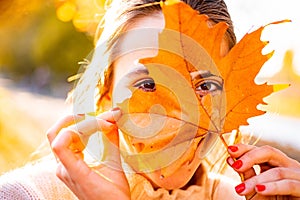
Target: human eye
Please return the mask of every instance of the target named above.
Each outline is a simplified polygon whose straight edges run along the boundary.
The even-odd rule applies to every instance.
[[[223,88],[223,84],[221,80],[218,80],[217,76],[216,78],[210,77],[212,78],[207,78],[199,80],[195,85],[196,93],[199,94],[200,97],[207,96],[205,95],[210,94],[214,95],[221,91]]]
[[[148,78],[146,79],[140,80],[135,83],[134,86],[134,87],[138,87],[136,88],[140,89],[145,92],[154,92],[156,89],[156,85],[153,79],[152,78]]]

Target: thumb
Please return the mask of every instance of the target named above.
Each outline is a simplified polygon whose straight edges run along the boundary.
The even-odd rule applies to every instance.
[[[115,108],[107,112],[103,113],[98,116],[97,117],[98,124],[109,124],[109,128],[104,129],[106,128],[101,129],[101,131],[104,135],[108,140],[112,143],[117,146],[119,146],[119,136],[118,132],[117,121],[121,116],[122,114],[120,109],[119,108]],[[104,141],[107,142],[109,141]]]
[[[103,115],[98,116],[98,120],[104,120],[108,121],[108,120],[113,124],[112,128],[108,131],[102,131],[102,139],[103,147],[102,160],[102,164],[103,164],[111,168],[122,171],[121,160],[120,156],[119,143],[119,135],[118,128],[116,124],[116,121],[120,118],[121,114],[121,113],[120,109],[116,108],[112,110]],[[109,119],[113,119],[114,120],[109,120]]]

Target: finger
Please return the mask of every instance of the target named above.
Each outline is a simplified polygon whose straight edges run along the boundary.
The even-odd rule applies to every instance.
[[[296,161],[292,159],[287,156],[282,152],[272,147],[268,146],[262,146],[264,147],[255,148],[245,153],[236,161],[232,165],[232,166],[236,171],[240,172],[244,172],[248,170],[257,164],[262,164],[267,163],[272,166],[277,167],[288,167],[295,168],[300,167],[300,164]]]
[[[244,196],[245,195],[246,197],[246,199],[251,199],[253,195],[255,195],[254,191],[253,189],[251,193],[251,191],[247,191],[247,194],[244,194],[242,193],[244,192],[246,187],[244,182],[240,184],[235,187],[235,189],[238,194],[240,194]],[[243,181],[255,176],[256,174],[254,168],[252,168],[248,170],[243,173],[239,173],[240,176],[242,181]],[[227,160],[227,163],[231,166],[235,161],[235,159],[231,157],[230,156]]]
[[[270,182],[262,184],[256,185],[256,192],[259,194],[268,196],[273,195],[289,195],[295,197],[300,197],[300,189],[299,191],[300,185],[300,181],[296,180],[295,180],[286,179],[277,181],[273,182]]]
[[[272,168],[274,167],[272,167],[266,163],[258,165],[260,166],[260,173],[262,173]]]
[[[71,177],[70,175],[63,165],[60,163],[57,168],[56,172],[56,176],[70,189],[72,190],[77,197],[80,197],[80,194],[78,194],[78,182],[82,180],[85,180],[80,176],[77,175],[79,174],[75,174],[75,176]]]
[[[239,143],[241,144],[236,144],[228,147],[228,152],[232,157],[233,158],[228,160],[230,161],[228,164],[235,169],[237,164],[238,163],[234,163],[238,160],[235,159],[238,158],[244,154],[245,153],[257,147],[254,147],[256,146],[243,144]],[[256,175],[254,168],[251,167],[251,168],[243,172],[242,174],[243,178],[242,176],[243,181],[248,179]]]
[[[117,169],[121,169],[120,151],[118,146],[119,142],[118,132],[115,132],[114,135],[114,140],[112,141],[111,137],[109,138],[104,135],[103,140],[103,146],[102,163],[112,168]],[[111,134],[112,136],[112,133]]]
[[[108,111],[103,113],[96,117],[87,117],[87,119],[71,126],[69,127],[72,131],[73,130],[79,134],[84,142],[88,140],[86,139],[91,135],[98,131],[100,131],[106,135],[112,142],[118,141],[118,138],[116,134],[109,134],[117,130],[117,128],[115,120],[116,120],[120,117],[121,113],[122,112],[118,109],[113,109],[115,110]],[[114,143],[117,144],[119,143]]]
[[[117,120],[121,117],[121,112],[119,108],[115,108],[108,112],[103,113],[97,117],[100,121],[101,123],[101,119],[116,125],[112,127],[114,128],[107,131],[103,131],[102,143],[103,145],[102,160],[102,164],[106,165],[107,166],[116,170],[123,171],[121,163],[120,155],[119,142],[119,136],[118,129],[116,124]]]
[[[84,119],[86,117],[83,115],[67,115],[58,120],[46,133],[48,140],[50,143],[50,144],[52,143],[54,139],[60,131],[62,129],[78,122]]]
[[[61,131],[60,132],[54,140],[51,146],[53,151],[56,155],[63,166],[68,173],[70,175],[75,174],[76,175],[80,170],[80,174],[84,176],[89,174],[90,170],[85,162],[83,161],[82,156],[83,156],[82,152],[84,148],[84,146],[78,134],[70,129],[66,128]]]
[[[86,183],[89,184],[90,182],[84,178],[93,177],[94,172],[84,161],[84,160],[79,157],[78,154],[69,148],[70,144],[77,143],[77,140],[80,140],[78,134],[69,129],[65,129],[61,131],[53,143],[53,150],[57,155],[60,161],[56,174],[67,186],[72,189],[79,183],[86,187]],[[114,175],[111,171],[107,170],[101,165],[97,167],[100,169],[98,175],[107,181],[111,182],[112,177],[114,182],[118,180],[119,182],[120,177]],[[120,168],[121,164],[120,165],[118,161],[118,169]],[[65,142],[58,143],[63,140]],[[76,187],[74,192],[76,193]],[[94,168],[95,170],[98,168]]]
[[[57,166],[56,172],[56,176],[62,181],[66,184],[67,184],[72,181],[71,180],[71,179],[68,173],[64,167],[60,162]]]
[[[109,111],[101,113],[101,114],[96,117],[90,116],[92,117],[86,117],[87,119],[78,123],[74,124],[75,125],[70,126],[70,128],[77,131],[82,134],[87,135],[87,136],[92,134],[96,132],[96,131],[109,132],[111,131],[112,125],[115,125],[116,121],[120,117],[121,113],[122,112],[118,109],[114,109],[114,110]]]
[[[106,160],[120,168],[120,155],[118,149],[119,138],[118,137],[118,131],[115,124],[110,123],[115,119],[116,114],[119,114],[120,111],[109,111],[100,115],[99,119],[94,117],[92,120],[85,120],[80,122],[75,125],[70,126],[60,131],[51,144],[53,151],[69,173],[72,174],[76,174],[77,170],[81,168],[81,173],[88,173],[91,171],[88,167],[84,162],[76,153],[82,152],[85,146],[82,141],[82,137],[87,135],[88,136],[96,131],[100,129],[102,131],[106,133],[108,140],[105,145],[108,147],[104,147],[105,151],[104,157]],[[106,121],[105,119],[112,121],[110,122]],[[79,130],[77,133],[76,129]]]
[[[120,156],[119,141],[119,135],[117,127],[116,129],[112,130],[111,129],[109,133],[104,134],[102,138],[103,144],[103,150],[102,163],[107,166],[116,170],[122,171],[123,169],[122,168]],[[100,119],[113,120],[110,122],[114,122],[116,121],[120,118],[121,114],[120,115],[120,110],[114,110],[111,115],[107,115],[107,113],[103,113],[103,115],[99,116]]]
[[[55,137],[56,137],[60,130],[73,124],[77,124],[84,119],[85,119],[85,115],[77,114],[79,115],[69,115],[65,116],[56,122],[47,132],[47,136],[50,143],[51,144]],[[99,115],[97,118],[102,119],[109,122],[114,123],[118,120],[121,114],[120,109],[116,108],[114,108],[109,112],[105,112]],[[97,123],[95,119],[93,120],[92,121],[93,117],[91,117],[88,124],[86,124],[86,126],[95,125],[91,127],[95,128],[96,127],[98,128],[94,129],[89,129],[91,130],[87,132],[90,134],[96,131],[101,129],[101,128],[97,127]],[[106,131],[105,125],[104,123],[102,129]],[[81,129],[78,130],[72,126],[73,130],[81,131],[80,130]],[[83,125],[85,128],[84,124]]]
[[[249,168],[251,169],[244,171],[246,172],[240,173],[240,176],[242,176],[241,179],[242,177],[242,181],[246,180],[254,176],[256,176],[256,172],[255,172],[254,168]],[[232,166],[235,162],[236,160],[234,158],[230,157],[227,158],[227,162],[232,168]]]
[[[67,128],[78,134],[81,138],[83,143],[86,144],[86,143],[91,135],[99,131],[105,134],[117,128],[116,125],[102,119],[100,119],[93,117],[88,117],[85,120],[73,125],[72,125]]]
[[[103,160],[108,163],[110,163],[109,165],[119,169],[121,168],[120,155],[118,147],[119,142],[118,131],[115,124],[113,124],[102,119],[97,119],[93,118],[92,120],[85,120],[77,124],[64,129],[59,133],[52,143],[52,148],[54,152],[65,167],[67,171],[70,171],[76,173],[77,167],[83,167],[81,161],[80,157],[76,156],[75,152],[82,152],[85,146],[82,141],[82,137],[91,134],[101,127],[100,129],[105,132],[103,139],[104,150],[103,155]],[[105,113],[106,116],[102,115],[100,116],[107,119],[107,115],[113,117],[113,112],[110,111]],[[78,128],[81,132],[74,131],[74,127]],[[76,166],[76,163],[79,165],[81,166]],[[110,131],[108,134],[108,130]]]
[[[107,121],[112,123],[116,123],[121,116],[121,110],[117,107],[115,108],[114,108],[108,112],[104,112],[97,116],[97,118],[99,118]]]
[[[228,153],[232,156],[230,157],[237,158],[238,158],[247,152],[256,148],[258,148],[252,145],[248,145],[240,143],[239,144],[235,144],[235,145],[228,146]]]
[[[278,168],[273,168],[249,179],[244,182],[246,188],[243,194],[247,194],[254,191],[255,190],[255,186],[261,184],[283,180],[285,179],[290,180],[300,181],[300,170],[298,169],[286,168],[280,167],[276,167]]]

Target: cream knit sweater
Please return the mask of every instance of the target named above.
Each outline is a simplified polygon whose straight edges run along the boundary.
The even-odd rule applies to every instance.
[[[3,200],[74,200],[78,198],[55,176],[56,166],[56,161],[51,158],[47,158],[32,164],[28,164],[24,167],[12,171],[5,174],[0,177],[0,199]],[[140,175],[134,174],[130,175],[127,175],[131,190],[132,200],[178,200],[211,199],[244,199],[234,194],[233,186],[230,187],[226,184],[219,186],[220,190],[212,192],[212,181],[206,180],[204,186],[193,185],[184,190],[179,189],[171,191],[171,192],[161,188],[156,190],[152,186],[149,181]],[[224,197],[225,194],[228,198]]]
[[[3,200],[53,200],[66,199],[70,200],[77,199],[75,195],[57,178],[55,174],[56,170],[56,163],[54,159],[44,159],[36,163],[32,164],[28,164],[25,166],[7,173],[1,176],[0,181],[0,199]]]

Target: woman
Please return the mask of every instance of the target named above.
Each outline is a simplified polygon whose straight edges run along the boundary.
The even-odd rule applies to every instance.
[[[79,199],[221,199],[241,199],[245,197],[255,199],[271,199],[275,198],[298,199],[300,195],[297,187],[300,187],[300,164],[274,148],[239,144],[227,147],[230,157],[226,161],[237,173],[233,176],[230,168],[222,166],[222,160],[218,161],[221,153],[214,132],[223,124],[218,112],[202,129],[197,125],[203,122],[203,117],[197,115],[198,109],[206,97],[212,101],[204,104],[212,111],[220,110],[222,106],[213,104],[213,99],[223,99],[223,86],[217,68],[207,54],[201,54],[201,62],[207,61],[211,65],[203,67],[192,67],[187,70],[171,65],[164,68],[161,63],[154,65],[147,59],[158,55],[170,61],[171,55],[161,53],[162,38],[169,39],[175,44],[173,31],[167,33],[164,29],[167,21],[161,10],[161,2],[135,0],[133,1],[114,1],[106,16],[104,31],[98,43],[93,59],[74,92],[74,112],[79,113],[97,112],[97,118],[82,115],[68,116],[57,122],[48,132],[48,138],[58,162],[57,175]],[[195,1],[185,2],[203,14],[207,14],[210,20],[206,21],[208,28],[221,21],[226,22],[229,27],[221,42],[219,56],[224,56],[235,43],[235,39],[229,15],[223,1]],[[92,135],[97,131],[101,131],[103,145],[101,162],[87,165],[84,159],[85,146],[90,144]],[[235,187],[235,194],[232,186],[224,179],[212,180],[208,173],[214,166],[221,173],[236,180],[238,172],[244,175],[245,180]],[[262,173],[256,176],[253,165],[260,165]],[[102,66],[107,67],[103,77],[98,68]],[[93,155],[98,153],[93,146],[87,150]],[[171,78],[161,77],[165,69]],[[185,55],[179,55],[192,64],[193,60],[186,59]],[[195,45],[198,50],[205,52],[202,47]],[[173,53],[177,49],[163,49]],[[96,102],[94,102],[95,87],[97,92]],[[190,92],[189,86],[197,91]],[[43,196],[49,200],[51,194],[47,196]],[[63,186],[56,183],[58,188]],[[100,45],[104,42],[104,48]]]
[[[104,82],[100,89],[100,98],[98,102],[99,109],[108,110],[101,105],[118,106],[123,107],[120,112],[117,108],[113,111],[117,117],[112,118],[112,112],[105,112],[99,116],[99,126],[106,135],[117,147],[119,143],[118,126],[123,133],[120,137],[127,131],[120,119],[124,111],[129,109],[130,105],[123,105],[127,98],[118,94],[130,87],[123,81],[131,71],[142,71],[144,66],[136,63],[137,60],[157,55],[157,51],[141,50],[129,53],[131,49],[127,47],[128,43],[133,43],[138,40],[136,49],[142,49],[148,46],[137,38],[141,35],[153,42],[155,47],[157,39],[149,33],[147,34],[142,31],[135,34],[120,35],[126,31],[139,30],[144,28],[153,29],[161,33],[165,26],[159,3],[154,5],[152,1],[141,1],[119,2],[115,1],[109,13],[103,35],[113,35],[107,45],[113,53]],[[233,167],[237,172],[245,174],[246,181],[236,186],[236,192],[241,195],[253,196],[257,199],[272,198],[264,195],[299,195],[296,188],[298,182],[289,178],[294,177],[299,177],[299,163],[287,157],[279,151],[269,147],[257,147],[240,144],[234,146],[230,146],[228,151],[231,156],[228,160],[229,165]],[[49,132],[50,141],[55,152],[62,163],[59,168],[58,175],[80,198],[90,194],[89,198],[94,197],[105,198],[108,194],[102,191],[115,191],[109,193],[112,198],[129,197],[131,188],[131,197],[135,199],[135,185],[127,186],[133,181],[123,175],[120,162],[118,149],[113,151],[106,162],[113,162],[117,169],[111,169],[105,165],[101,165],[101,173],[106,179],[98,175],[84,164],[81,159],[75,159],[73,152],[65,153],[72,142],[60,137],[70,138],[75,132],[71,130],[59,132],[64,125],[60,125]],[[206,170],[202,168],[203,164],[202,159],[194,158],[188,166],[182,164],[189,159],[183,156],[171,161],[161,170],[156,170],[158,166],[151,165],[146,168],[136,167],[137,161],[124,158],[127,163],[151,183],[151,187],[177,191],[180,188],[187,188],[190,193],[191,185],[202,185]],[[235,43],[232,24],[223,1],[187,1],[186,3],[203,14],[207,14],[210,19],[208,23],[217,23],[224,20],[229,26],[221,46],[220,55],[225,55]],[[149,93],[159,88],[156,84],[158,78],[151,67],[146,67],[147,73],[153,76],[143,78],[142,84],[138,86],[139,90],[145,90]],[[193,190],[197,199],[201,196],[206,198],[210,197],[218,199],[226,193],[228,199],[236,198],[228,193],[227,188],[219,185],[225,191],[217,190],[209,194],[209,181],[207,181],[208,188],[203,187],[202,190],[206,190],[206,194]],[[134,150],[129,151],[145,151],[150,143],[142,142],[142,148],[135,141],[132,137],[125,136],[126,146],[134,146]],[[182,191],[168,195],[162,192],[151,193],[151,197],[139,190],[139,196],[145,198],[156,198],[152,196],[158,195],[162,198],[178,198]],[[94,182],[89,179],[83,179],[84,173],[80,177],[74,167],[74,163],[79,163],[85,173],[92,173],[98,179]],[[267,165],[270,169],[255,177],[252,166],[256,164]],[[95,191],[91,193],[89,184],[94,184]],[[141,78],[130,77],[130,81],[135,82]],[[131,91],[131,100],[135,95],[135,91]],[[216,92],[207,89],[205,94]],[[107,125],[113,131],[104,130]],[[102,188],[96,185],[104,185],[109,188]],[[82,153],[82,147],[75,151]],[[138,123],[143,123],[138,120],[131,116]],[[153,143],[159,143],[160,140],[154,140]],[[168,176],[162,173],[162,171],[168,172]],[[88,132],[82,128],[81,133]],[[144,172],[151,167],[150,172]],[[194,198],[191,193],[189,199]],[[124,51],[116,53],[120,49]],[[199,148],[191,150],[199,151]],[[70,160],[73,154],[74,160]],[[119,45],[117,39],[121,41]],[[85,126],[83,122],[80,126]],[[206,147],[210,149],[212,145]],[[113,179],[107,183],[107,180]],[[118,101],[116,103],[110,101]],[[188,147],[187,151],[191,151]]]

